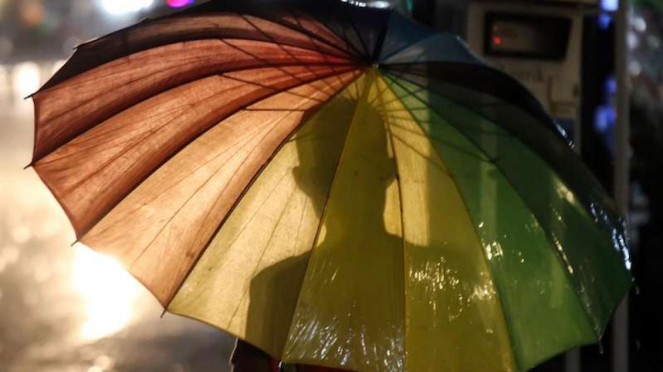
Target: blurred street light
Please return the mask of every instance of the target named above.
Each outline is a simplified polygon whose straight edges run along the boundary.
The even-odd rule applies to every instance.
[[[369,2],[369,6],[376,8],[388,8],[392,6],[392,4],[388,1],[374,1],[370,3]]]
[[[601,0],[601,6],[603,10],[608,11],[615,11],[618,9],[619,5],[619,0]]]
[[[14,72],[13,89],[19,100],[38,90],[41,83],[40,77],[41,78],[39,66],[33,62],[26,62],[18,64],[14,68]]]
[[[101,0],[101,6],[107,13],[117,15],[123,14],[134,13],[144,11],[150,8],[153,4],[155,0]]]

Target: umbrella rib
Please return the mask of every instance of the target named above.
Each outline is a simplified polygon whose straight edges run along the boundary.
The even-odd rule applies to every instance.
[[[265,109],[244,109],[243,111],[251,112],[252,111],[263,111],[268,112],[266,111],[295,112],[307,112],[308,110],[301,109],[293,110],[287,110]],[[227,149],[220,153],[212,159],[206,162],[198,167],[192,171],[192,173],[198,170],[220,156],[231,150]],[[158,195],[147,202],[148,204],[157,199],[160,196]],[[177,186],[181,181],[178,182],[164,191],[170,190],[173,187]],[[137,208],[132,211],[128,214],[130,214],[141,208]],[[103,234],[107,229],[99,233],[99,234]],[[254,132],[258,132],[260,130],[254,130]],[[326,102],[321,102],[324,103]]]
[[[178,60],[176,64],[167,68],[161,69],[157,72],[166,72],[177,68],[195,63],[200,60],[207,60],[214,59],[214,56],[207,55],[205,56],[198,56],[186,57]],[[86,83],[93,82],[99,80],[107,79],[118,74],[120,72],[109,72],[105,74],[100,74],[92,78],[86,79]],[[105,65],[100,65],[100,66],[93,68],[67,80],[59,84],[49,88],[43,91],[54,91],[62,88],[60,85],[72,79],[82,76],[87,73],[92,72],[94,69],[103,67]],[[142,80],[150,76],[144,76],[128,83],[128,84]],[[124,58],[128,58],[137,54],[136,53],[121,58],[117,60],[107,63],[110,64]],[[183,42],[178,42],[170,44],[166,46],[174,46],[179,44],[183,44]],[[216,39],[201,39],[197,41],[205,41],[216,40]],[[33,95],[33,96],[41,92],[39,91]],[[153,50],[158,48],[147,49],[149,50]],[[134,60],[139,59],[141,58],[134,58]],[[121,72],[125,72],[128,70],[120,71]],[[102,93],[97,96],[104,94]]]
[[[314,238],[310,249],[310,253],[307,259],[306,268],[304,276],[304,280],[309,275],[311,259],[315,253],[315,247],[318,242],[328,209],[329,202],[335,185],[336,184],[341,167],[346,154],[347,144],[356,121],[360,106],[363,100],[368,98],[368,95],[372,81],[369,80],[368,72],[367,72],[361,97],[358,97],[354,112],[348,128],[339,159],[336,165],[329,189],[325,198],[324,203]],[[295,313],[301,298],[301,289],[300,287],[295,304]],[[294,320],[294,313],[293,315],[293,320],[290,325],[288,332],[288,339],[293,330]]]
[[[349,57],[359,63],[358,55],[351,54],[349,50],[345,50],[339,46],[335,45],[305,28],[301,24],[298,17],[291,11],[283,9],[295,18],[297,25],[292,24],[287,22],[283,22],[277,19],[267,18],[254,14],[250,14],[232,13],[240,16],[249,15],[284,27],[293,30],[329,46],[343,54],[344,55],[334,55],[338,57]],[[338,37],[343,42],[342,38],[331,30],[323,23],[318,21],[319,24]],[[297,26],[296,28],[292,26]]]
[[[125,216],[129,216],[156,200],[164,194],[169,191],[181,184],[189,176],[195,173],[215,160],[233,150],[241,144],[234,144],[234,145],[220,152],[213,157],[207,161],[201,164],[179,180],[164,190],[160,193],[154,196],[150,199],[141,204],[140,206],[129,211]],[[111,225],[98,232],[97,235],[102,235],[112,229],[116,225]],[[259,132],[265,128],[260,128],[258,129],[254,129],[249,133],[252,135]],[[239,148],[243,148],[247,145],[245,144]],[[224,165],[227,163],[226,161]]]
[[[246,19],[247,14],[238,14],[238,16],[242,18],[264,36],[278,44],[286,45],[312,51],[316,51],[323,53],[313,40],[323,43],[341,53],[342,54],[335,54],[324,52],[324,54],[330,55],[339,58],[354,60],[356,62],[360,62],[355,56],[332,44],[312,34],[303,28],[299,29],[292,28],[295,25],[286,24],[269,19],[255,16],[256,18],[279,25],[299,33],[309,38],[312,42],[313,48],[302,46],[298,44],[285,42],[275,42],[273,37],[268,34],[258,27],[252,22]]]
[[[271,87],[267,85],[259,84],[258,83],[245,80],[225,75],[225,73],[220,75],[216,74],[212,74],[207,77],[216,76],[220,76],[227,79],[232,80],[238,81],[244,83],[253,85],[267,89],[275,91],[279,91],[278,88]],[[62,146],[66,145],[72,141],[98,125],[98,124],[91,127],[87,130],[83,132],[66,142]],[[346,68],[342,72],[338,73],[335,70],[333,74],[334,75],[342,75],[353,70],[350,68]],[[40,165],[48,164],[59,160],[63,158],[59,158],[49,161],[41,162]],[[181,84],[165,91],[169,91],[190,83],[194,81],[189,81],[191,82]],[[300,81],[306,83],[302,85],[310,83],[312,81],[318,81],[316,80],[305,80],[299,79]],[[112,116],[112,117],[116,116],[130,108],[136,105],[133,105]],[[121,128],[115,130],[106,132],[101,135],[115,132],[121,130]],[[326,79],[333,75],[331,73],[322,78]],[[309,97],[303,97],[308,99],[317,100],[316,99]],[[93,137],[87,140],[92,140],[98,137]],[[204,78],[193,80],[198,81],[204,79]],[[295,93],[291,94],[298,96],[302,96]],[[81,143],[85,143],[87,141],[78,142]],[[272,67],[264,67],[267,69]],[[45,156],[47,156],[51,153],[49,153]],[[215,95],[211,97],[218,96]],[[295,65],[298,66],[300,65]],[[262,69],[264,68],[259,68]],[[163,93],[165,92],[160,92]]]
[[[414,95],[415,98],[428,107],[442,119],[446,124],[451,126],[487,157],[488,155],[476,142],[461,130],[443,118],[443,114],[420,98]],[[517,191],[518,189],[510,178],[499,165],[499,160],[495,161],[490,161],[502,175],[512,189],[514,189],[516,195],[527,208],[531,211],[529,205]],[[578,291],[573,291],[582,307],[589,323],[595,324],[590,315],[588,306],[584,303],[577,292]],[[531,213],[539,226],[544,232],[550,246],[555,246],[555,243],[550,236],[541,223],[540,219],[535,213]],[[554,249],[554,253],[563,267],[568,264],[558,251]],[[574,275],[567,270],[563,270],[568,276],[572,283],[576,281]],[[398,85],[407,92],[409,90],[394,79],[394,83]],[[594,330],[597,327],[594,324]],[[419,123],[416,119],[415,122]],[[604,236],[604,234],[599,235]]]
[[[547,129],[553,133],[560,141],[566,143],[568,140],[560,130],[560,128],[547,114],[540,102],[533,98],[522,84],[510,76],[500,71],[485,65],[480,65],[468,63],[454,62],[419,62],[410,64],[400,64],[386,65],[385,68],[396,70],[396,66],[408,65],[408,72],[414,65],[430,65],[463,66],[472,67],[471,72],[465,74],[473,74],[485,72],[494,73],[499,77],[504,79],[506,83],[511,85],[519,90],[518,94],[530,105],[514,105],[543,123]],[[453,83],[447,82],[445,83],[458,86],[483,94],[489,95],[493,97],[499,98],[499,93],[483,92],[477,89]],[[425,76],[412,71],[406,73],[428,79],[439,80],[437,76]],[[416,84],[405,76],[399,76],[402,78]]]
[[[260,69],[275,68],[275,66],[266,63],[262,65],[249,65],[237,68],[221,69],[204,74],[193,80],[189,80],[170,88],[165,89],[169,90],[203,78],[218,75],[224,75],[230,73],[239,72],[254,69],[258,70]],[[277,64],[277,66],[285,68],[288,67],[299,67],[305,65],[319,67],[340,67],[357,66],[353,63],[332,63],[328,62],[324,63],[309,63],[297,62],[299,63],[285,64]],[[83,105],[106,94],[102,92],[92,97],[87,101],[81,103],[49,119],[47,123],[57,119],[70,112],[79,108]],[[173,70],[190,63],[187,62],[158,71],[159,73]],[[132,84],[151,77],[148,75],[127,83],[128,84]],[[94,81],[98,79],[102,79],[111,75],[112,74],[101,76],[89,80]],[[197,60],[203,58],[191,58],[188,60]],[[57,89],[55,87],[50,89]]]
[[[236,199],[226,215],[218,225],[215,232],[203,247],[202,249],[184,277],[180,284],[180,288],[186,281],[191,274],[194,268],[202,257],[213,241],[213,238],[225,224],[227,220],[241,202],[248,191],[263,172],[267,166],[280,151],[290,140],[292,137],[308,119],[313,114],[321,107],[321,105],[307,111],[300,123],[279,145],[269,158],[264,162],[260,168],[254,175],[244,188],[238,198]],[[348,86],[358,79],[359,75],[349,81],[344,87],[340,87],[336,93],[330,99],[336,96]],[[166,310],[179,290],[178,288],[168,301],[166,301]]]
[[[274,225],[267,243],[263,249],[260,256],[257,261],[254,268],[251,273],[250,277],[253,278],[258,271],[266,253],[269,249],[275,233],[284,216],[287,209],[293,200],[292,196],[297,192],[295,188],[290,194],[284,208],[280,213],[276,223]],[[228,323],[227,327],[228,329],[239,312],[242,303],[249,292],[244,287],[242,295]],[[282,181],[286,178],[287,174],[284,175],[277,185],[271,190],[268,198],[262,203],[261,208],[264,206],[273,193],[278,187]],[[258,212],[256,212],[251,219],[252,220],[257,216]],[[238,235],[233,241],[233,244],[239,236]],[[242,229],[243,232],[246,229]]]
[[[270,86],[247,80],[230,76],[223,75],[223,77],[236,81],[244,83],[249,84],[255,85],[260,87],[272,90],[276,90],[280,93],[284,93],[292,95],[301,98],[309,99],[315,101],[320,102],[324,102],[321,99],[304,95],[299,93],[291,92],[291,89],[285,90],[281,90],[277,88],[270,87]],[[326,80],[329,76],[314,80],[316,81]],[[318,90],[318,93],[326,94],[323,90]],[[331,86],[328,86],[332,89],[335,89]],[[317,77],[320,75],[313,74]],[[337,77],[340,75],[333,75]],[[310,84],[311,83],[307,83],[303,85]],[[291,109],[287,111],[292,111]]]
[[[418,82],[411,80],[406,77],[401,75],[397,75],[387,71],[387,75],[392,76],[397,79],[402,79],[406,81],[411,84],[415,85],[420,88],[424,91],[431,91],[440,96],[448,100],[454,104],[467,110],[483,118],[487,121],[492,123],[498,127],[506,132],[510,132],[490,118],[485,116],[482,112],[477,111],[471,107],[468,106],[447,95],[428,88],[424,86]],[[395,80],[393,81],[403,89],[409,92],[411,91],[407,88],[406,88]],[[414,94],[412,95],[428,107],[431,107]],[[525,143],[516,136],[513,137],[518,139],[519,141],[529,148]],[[452,85],[456,85],[457,84],[448,83]],[[518,106],[513,106],[518,108]],[[437,112],[437,110],[433,110]],[[549,164],[551,167],[553,166]]]
[[[357,59],[361,60],[365,54],[350,42],[346,32],[345,27],[341,28],[343,35],[340,34],[335,30],[331,27],[327,26],[327,24],[314,14],[307,14],[312,18],[321,25],[323,25],[326,29],[330,31],[334,34],[340,39],[344,41],[348,47],[347,53],[350,53],[350,48],[354,50],[353,54]]]
[[[80,103],[62,112],[51,118],[46,122],[41,125],[46,126],[56,120],[57,120],[89,103],[106,94],[105,92],[100,92],[100,93],[83,102]],[[169,67],[160,71],[161,72],[165,72],[176,69],[186,64],[185,63],[178,65]],[[145,76],[127,83],[126,85],[133,84],[145,79],[149,78],[151,76]],[[89,80],[93,81],[107,77],[108,76],[104,75]],[[37,160],[33,160],[33,164],[40,160],[42,158],[48,155],[47,153]],[[101,107],[105,108],[113,104],[111,102]]]
[[[222,169],[225,164],[240,154],[238,151],[225,163],[218,167],[216,171],[208,177],[206,181],[198,187],[162,227],[152,240],[133,261],[130,267],[133,267],[134,265],[152,245],[162,233],[188,203],[203,188],[212,180],[218,171]],[[279,120],[272,124],[272,128],[265,133],[250,152],[250,154],[254,153],[264,138],[265,138],[277,128],[281,122],[291,115],[285,115],[279,119]],[[214,203],[215,205],[227,189],[229,182],[218,194],[218,195]],[[238,169],[242,167],[245,164],[247,156],[242,162]],[[225,150],[214,158],[216,158],[230,150]],[[206,221],[209,217],[210,209],[204,219]],[[243,149],[249,144],[247,143],[240,148]],[[263,127],[259,130],[254,130],[258,132],[265,129]],[[197,233],[200,233],[201,226],[200,226]],[[302,103],[300,107],[304,105],[306,103]],[[195,169],[199,170],[202,166]],[[232,175],[234,179],[236,174]],[[295,112],[291,110],[290,113]],[[213,158],[210,162],[214,160]]]
[[[360,54],[361,56],[365,56],[366,54],[365,50],[364,52],[363,52],[358,49],[354,44],[350,42],[350,38],[348,36],[348,29],[347,31],[346,26],[345,24],[342,28],[342,31],[344,36],[347,41],[348,39],[348,44],[353,46],[353,48],[357,50]],[[357,34],[357,38],[360,39],[360,38]],[[362,40],[359,40],[361,44],[364,44],[360,41]]]
[[[593,175],[590,171],[581,175],[589,187],[593,189],[591,199],[581,201],[586,213],[592,218],[599,221],[602,219],[594,216],[590,211],[595,201],[601,202],[603,212],[607,215],[610,221],[610,226],[601,223],[602,229],[610,234],[614,226],[619,225],[620,216],[616,209],[612,200],[606,194],[603,187]],[[431,89],[431,91],[455,104],[484,118],[488,121],[495,124],[499,128],[510,134],[528,148],[532,148],[522,137],[518,132],[504,128],[500,123],[488,117],[483,113],[455,100],[447,95],[443,94]],[[551,132],[555,139],[557,146],[562,146],[564,150],[569,150],[571,158],[580,163],[583,161],[576,152],[572,151],[568,148],[568,143],[562,138],[558,132],[547,126],[546,132]],[[538,157],[554,170],[559,171],[564,165],[556,165],[547,159],[538,155],[543,151],[535,151]],[[403,77],[404,80],[412,84],[426,88],[420,83]],[[512,105],[531,117],[531,113],[517,106]],[[573,176],[567,174],[565,180]],[[563,142],[560,145],[559,141]]]
[[[299,60],[299,58],[295,56],[289,51],[286,49],[273,38],[258,27],[250,20],[244,15],[240,16],[256,30],[267,38],[273,43],[279,47],[283,51],[294,59]],[[328,62],[328,56],[318,50],[317,52]],[[312,71],[305,65],[303,65],[308,71],[317,76],[319,75]],[[325,82],[326,85],[331,88],[330,83]]]
[[[427,159],[432,164],[430,165],[445,174],[452,179],[453,175],[449,170],[444,169],[443,164],[439,164],[432,162],[426,154],[417,149],[406,141],[403,137],[393,134],[393,138],[407,147],[412,151],[417,154],[423,158]],[[394,127],[398,127],[395,124]]]
[[[227,149],[223,151],[218,154],[213,158],[194,169],[189,175],[194,173],[219,157],[225,154],[232,149],[239,145],[235,144],[231,149]],[[264,111],[297,112],[305,112],[308,110],[288,110],[258,109],[245,109],[239,111]],[[162,192],[164,193],[175,187],[181,183],[185,178],[185,177]],[[160,194],[142,204],[148,204],[152,202],[162,195]],[[98,233],[100,235],[106,232],[113,227],[112,225]],[[126,215],[130,215],[142,208],[141,207],[133,209]],[[258,129],[254,129],[252,133],[256,132],[260,132],[263,128]],[[304,97],[309,99],[313,97],[311,97]],[[322,104],[326,102],[321,101]]]
[[[344,28],[342,28],[343,36],[336,30],[329,26],[317,16],[313,14],[308,14],[313,20],[322,26],[337,37],[337,38],[345,43],[345,52],[355,57],[357,61],[363,61],[363,56],[362,52],[354,45],[350,43]]]
[[[600,338],[601,328],[599,324],[592,319],[590,305],[585,303],[582,299],[575,283],[583,283],[580,279],[576,280],[575,274],[564,268],[571,266],[565,254],[555,249],[552,249],[568,279],[576,289],[573,292],[581,307],[588,323],[596,333],[597,339]],[[556,247],[555,238],[551,236],[541,223],[539,216],[531,210],[530,206],[517,190],[514,183],[499,164],[499,160],[491,161],[510,187],[514,190],[517,197],[530,212],[538,225],[546,237],[549,247]],[[425,102],[419,96],[413,95],[416,99],[428,107],[442,119],[446,124],[451,126],[481,152],[488,156],[480,146],[461,130],[459,129],[449,121],[444,119],[443,115],[439,110]],[[610,239],[595,225],[590,225],[598,230],[598,232],[607,245],[612,245]],[[583,207],[579,210],[573,208],[574,211],[588,218],[587,212]],[[398,85],[407,92],[409,90],[394,79],[393,82]],[[523,144],[535,156],[539,156],[532,150]],[[458,105],[469,111],[473,111],[466,108],[462,105]],[[480,113],[474,113],[478,116],[483,117]],[[522,143],[519,139],[514,137],[514,139]],[[484,119],[491,123],[493,122],[488,119]]]
[[[216,171],[211,174],[187,199],[166,222],[161,228],[150,242],[150,243],[145,246],[141,252],[133,261],[129,267],[132,268],[142,257],[165,230],[176,217],[197,194],[201,190],[212,180],[218,171],[222,169],[225,164],[220,165]],[[265,138],[277,128],[279,123],[281,122],[290,115],[285,115],[275,123],[261,138],[253,149],[251,149],[250,154],[254,153],[258,149],[261,142]],[[223,195],[227,189],[230,183],[229,181],[218,194],[213,204],[214,206]],[[250,156],[246,156],[243,160],[238,168],[239,169],[245,164],[247,159]],[[229,161],[241,154],[238,150],[228,161]],[[211,212],[210,208],[203,220],[207,220]],[[196,235],[199,235],[202,225],[199,227]],[[248,144],[247,142],[241,149],[245,148]],[[234,178],[238,174],[236,173],[231,177]]]
[[[313,43],[316,48],[322,54],[324,59],[328,62],[329,62],[328,56],[321,51],[317,44]],[[295,16],[294,16],[291,11],[291,14],[297,23],[297,24],[299,28],[303,28],[299,19]],[[312,37],[310,37],[307,33],[307,35],[311,41],[313,41]],[[340,81],[340,76],[339,79]],[[342,84],[342,81],[341,82]]]
[[[387,72],[387,74],[392,76],[397,79],[403,79],[409,83],[426,90],[429,90],[434,93],[456,105],[481,117],[487,121],[494,124],[498,128],[509,134],[519,142],[532,151],[536,153],[536,156],[554,170],[559,168],[546,159],[542,157],[535,151],[520,137],[518,133],[508,130],[492,119],[486,116],[485,114],[470,107],[445,94],[442,94],[434,90],[427,88],[420,83],[398,75]],[[610,199],[605,200],[605,204],[609,208],[604,210],[609,215],[611,220],[613,221],[618,219],[617,214],[612,206]],[[603,189],[596,179],[590,173],[589,175],[590,181],[597,189]],[[583,203],[584,208],[591,218],[591,213],[586,209],[590,208]],[[411,91],[401,84],[395,81],[396,85],[397,84],[407,91]],[[572,156],[581,161],[577,153],[572,152]],[[596,198],[602,199],[603,197],[597,194]],[[420,102],[422,100],[417,97]],[[441,115],[438,110],[435,110]]]
[[[410,66],[412,65],[426,63],[426,61],[422,59],[427,56],[425,54],[425,50],[423,50],[419,52],[420,53],[411,59],[413,60],[407,63],[399,63],[401,64],[400,65],[405,64],[409,65]],[[399,65],[399,64],[395,63],[393,64],[383,64],[386,66],[395,66]],[[414,45],[409,45],[412,46]]]
[[[394,141],[395,139],[393,131],[391,130],[389,116],[385,116],[385,120],[384,125],[387,132],[391,138],[389,142],[393,156],[395,176],[398,188],[400,221],[401,223],[401,235],[403,266],[403,331],[404,335],[403,340],[403,349],[405,353],[403,364],[406,367],[403,369],[407,370],[407,329],[407,321],[408,317],[407,310],[408,309],[407,302],[407,267],[406,246],[405,229],[404,206],[404,202],[402,184],[397,153]],[[387,104],[384,100],[383,93],[388,87],[385,81],[381,79],[385,84],[385,90],[379,91],[377,95],[379,98],[381,108],[385,109]]]
[[[496,160],[478,156],[467,151],[463,149],[451,142],[445,139],[439,137],[433,136],[424,136],[418,133],[414,132],[410,129],[406,128],[392,122],[391,126],[395,127],[410,134],[426,138],[433,139],[440,142],[444,142],[447,147],[455,148],[454,150],[467,156],[478,160],[478,161],[487,163],[494,164]],[[402,143],[407,144],[404,139],[396,135],[393,135],[399,139]],[[411,149],[419,153],[421,152],[414,148]]]
[[[361,61],[357,56],[350,54],[342,49],[318,38],[305,30],[295,30],[289,25],[270,20],[266,20],[268,21],[301,33],[310,38],[317,40],[326,44],[344,54],[327,54],[338,58],[345,59],[350,62],[357,63]],[[110,60],[96,64],[91,68],[79,71],[74,75],[66,78],[60,81],[54,82],[50,80],[34,93],[27,97],[30,97],[49,89],[53,88],[76,76],[114,61]],[[134,50],[131,53],[121,54],[115,57],[114,60],[125,58],[131,55],[162,47],[179,44],[183,41],[175,41],[177,42],[166,43]],[[226,39],[251,41],[260,42],[265,42],[265,40],[243,36],[237,36],[232,38],[222,37],[204,37],[197,39],[187,40],[190,41],[218,40],[221,41]],[[314,49],[309,47],[287,42],[282,42],[281,44],[300,49],[310,51],[320,52],[319,48]],[[80,50],[94,48],[92,44],[100,40],[97,40],[82,44],[76,48]],[[76,55],[73,55],[69,62],[76,58]],[[125,31],[121,29],[119,32]]]
[[[509,353],[512,359],[511,361],[514,367],[518,365],[515,353],[513,351],[513,346],[512,333],[505,314],[506,313],[503,300],[493,281],[492,267],[482,248],[481,250],[481,256],[483,259],[487,269],[490,273],[491,279],[491,286],[494,291],[500,305],[500,311],[505,328],[508,334],[509,346]],[[457,191],[466,213],[470,221],[474,221],[471,211],[457,180],[453,175],[449,175],[449,177]],[[474,223],[470,223],[477,241],[480,247],[483,248],[483,241]],[[451,169],[447,164],[443,155],[439,149],[431,143],[431,147],[435,150],[442,162],[448,170],[451,174]],[[426,130],[411,112],[410,117],[425,133]],[[394,95],[398,97],[397,93],[384,81]],[[405,104],[401,103],[405,108],[409,110]]]
[[[302,213],[300,217],[300,219],[297,230],[297,235],[296,233],[295,238],[293,241],[291,253],[291,257],[294,257],[296,250],[297,243],[299,239],[301,232],[301,228],[303,224],[304,218],[310,202],[310,198],[305,198],[305,203],[303,208],[302,209]]]
[[[381,61],[385,61],[397,54],[398,54],[412,47],[417,46],[417,44],[423,43],[425,41],[435,36],[439,36],[439,34],[438,33],[434,33],[429,35],[410,44],[408,44],[390,53],[386,56],[380,58]],[[387,63],[383,63],[383,65],[388,66],[392,64]]]
[[[195,109],[195,108],[200,102],[195,103],[197,104],[190,104],[182,111],[163,124],[155,128],[152,128],[139,138],[137,138],[125,149],[109,159],[91,174],[86,178],[71,186],[64,192],[67,193],[87,182],[118,159],[126,155],[130,151],[134,149],[158,131],[170,125],[183,115],[188,112]],[[227,91],[222,91],[203,100],[203,102],[227,93]]]
[[[73,157],[79,154],[80,152],[85,151],[90,149],[89,145],[88,147],[79,149],[79,151],[73,151],[65,155],[60,156],[53,159],[44,159],[39,162],[38,166],[44,166],[59,162],[65,159]],[[79,140],[75,145],[83,145],[87,143],[92,142],[100,137],[102,137],[105,135],[123,131],[126,128],[121,127],[115,129],[104,132],[95,136],[91,136],[84,140]],[[176,117],[182,114],[182,112],[187,110],[184,108],[179,108],[177,109],[171,109],[162,113],[159,115],[155,115],[149,119],[152,120],[158,120],[159,118],[168,117],[174,114]],[[125,132],[124,135],[130,134],[141,131],[142,128],[137,128],[130,131]],[[70,143],[69,141],[65,146]]]
[[[161,163],[154,167],[154,169],[147,173],[144,178],[136,183],[129,191],[112,206],[91,224],[92,226],[96,224],[108,214],[123,199],[136,188],[153,173],[189,144],[207,132],[207,130],[203,130],[190,139],[191,140],[177,149]],[[279,91],[275,91],[273,92],[254,100],[231,112],[223,116],[223,119],[231,116],[254,103],[271,97],[279,93]],[[85,231],[77,232],[77,237],[82,237],[89,232],[90,228]],[[314,80],[293,86],[291,89],[307,84]],[[85,179],[80,182],[84,182],[90,178]],[[215,125],[210,125],[211,129]],[[98,169],[95,173],[99,173]]]
[[[393,9],[390,9],[385,17],[385,21],[383,25],[373,50],[371,53],[371,60],[378,64],[379,61],[379,57],[382,51],[386,37],[388,32],[391,16],[394,11]]]
[[[139,101],[122,108],[117,112],[108,116],[108,117],[92,124],[79,133],[75,133],[57,144],[49,146],[50,150],[46,150],[43,154],[38,157],[34,157],[29,166],[33,166],[38,162],[52,153],[59,147],[63,146],[105,121],[135,106],[141,102]],[[152,94],[148,99],[199,80],[219,75],[228,78],[225,74],[250,70],[254,69],[256,70],[274,68],[273,66],[251,66],[228,70],[204,74],[194,79],[188,80],[170,87],[165,88]],[[60,118],[63,116],[80,108],[104,94],[100,94],[84,102],[82,102],[51,119],[47,122],[40,125],[40,127],[44,125]],[[342,65],[337,66],[344,66],[343,72],[334,71],[334,74],[342,75],[344,73],[351,71],[352,68],[357,66],[352,64]],[[283,65],[280,67],[298,67],[302,65],[301,63]],[[316,66],[332,66],[327,64],[312,64]],[[110,102],[103,107],[110,107],[114,102]],[[38,132],[35,129],[35,134]],[[142,79],[150,77],[147,76]]]
[[[370,52],[366,43],[358,29],[354,21],[349,17],[347,17],[349,21],[349,22],[357,36],[360,42],[362,47],[365,51],[365,55],[369,57],[371,56],[371,50]]]
[[[254,58],[262,62],[267,66],[274,68],[282,72],[287,75],[291,76],[292,78],[297,80],[302,81],[302,79],[289,72],[278,66],[270,65],[268,62],[254,54],[249,52],[224,40],[226,44],[240,51],[245,53]],[[306,64],[302,62],[298,65],[306,67]],[[294,59],[299,60],[298,58],[293,56]],[[315,89],[320,90],[319,87]],[[284,48],[283,50],[288,53]],[[317,81],[322,79],[317,79]],[[319,75],[313,74],[317,76]]]
[[[349,50],[345,50],[339,46],[335,45],[303,27],[300,21],[299,17],[295,16],[291,10],[287,12],[292,15],[296,23],[296,25],[272,19],[264,18],[260,16],[252,15],[257,18],[282,26],[300,33],[306,36],[311,40],[315,40],[339,51],[343,55],[333,55],[337,57],[348,57],[356,62],[360,62],[359,56],[352,54]],[[323,27],[335,35],[342,41],[344,40],[322,23],[318,22]],[[237,14],[241,16],[245,16],[245,14]],[[318,50],[320,49],[316,46]],[[314,47],[315,43],[313,43]]]
[[[237,37],[228,38],[220,37],[215,38],[204,38],[192,40],[193,41],[220,41],[227,45],[226,40],[243,40],[269,44],[279,45],[283,44],[295,48],[312,52],[315,52],[325,57],[327,64],[334,65],[355,64],[359,61],[353,61],[344,57],[338,56],[333,56],[335,57],[343,59],[348,63],[329,62],[327,54],[323,53],[317,47],[316,49],[308,48],[297,45],[290,45],[286,43],[279,43],[271,39],[273,41],[268,41],[256,39]],[[151,50],[186,43],[182,41],[166,44],[155,47],[136,51],[133,53],[125,55],[116,60],[123,58],[127,58],[133,55]],[[46,89],[42,88],[31,96],[49,89],[55,88],[58,85],[70,79],[70,78]],[[181,60],[185,62],[188,60],[186,59],[194,60],[199,59],[214,58],[207,55],[207,57],[192,57]],[[95,68],[102,67],[105,63],[85,71],[82,72],[78,75],[91,71]],[[257,59],[255,56],[239,48],[235,47],[238,50]],[[97,76],[98,80],[112,75],[113,74]],[[182,63],[179,65],[161,71],[166,71],[173,68],[188,64]],[[263,32],[251,24],[250,25],[267,37]],[[293,56],[292,53],[287,53],[293,58],[297,59],[299,58]],[[316,65],[316,63],[306,63],[308,65]],[[296,65],[302,65],[304,63],[300,63]]]
[[[328,31],[346,44],[346,48],[336,45],[330,41],[305,28],[295,28],[293,24],[282,21],[275,17],[268,17],[262,16],[256,13],[246,13],[292,30],[311,37],[339,51],[357,62],[363,60],[363,54],[355,46],[348,42],[347,36],[343,37],[337,31],[330,27],[317,16],[306,12],[298,8],[291,8],[308,16],[317,24],[323,27]],[[95,47],[95,44],[114,38],[126,38],[127,34],[135,31],[143,27],[155,25],[164,20],[169,21],[175,19],[197,18],[198,14],[190,12],[182,12],[182,13],[155,20],[147,19],[139,23],[111,33],[101,38],[80,44],[75,48],[78,50],[85,50],[86,52]],[[42,91],[58,84],[70,78],[68,77],[57,81],[52,78],[37,92]],[[215,13],[221,13],[238,15],[243,14],[237,11],[227,12],[218,11]],[[112,57],[112,60],[126,56],[128,54],[122,54]],[[73,73],[69,73],[66,75],[79,74],[88,70],[84,70]],[[288,11],[284,6],[279,10]],[[95,66],[99,66],[107,62],[102,62]],[[149,48],[135,50],[138,51],[149,49]],[[254,40],[249,38],[243,38],[246,40]]]
[[[416,63],[400,64],[396,65],[396,64],[391,65],[387,64],[383,66],[388,71],[387,73],[394,76],[412,83],[429,90],[434,91],[433,89],[426,87],[408,78],[406,75],[413,75],[425,79],[438,80],[436,77],[426,76],[418,74],[412,71],[413,68],[418,65],[424,65],[428,63],[424,62],[418,62]],[[439,62],[439,64],[456,65],[462,65],[468,67],[469,71],[463,73],[464,76],[468,76],[483,71],[480,66],[463,63],[447,63]],[[456,86],[476,92],[489,95],[497,98],[497,96],[490,94],[481,92],[471,88],[450,82],[445,81],[445,83]],[[404,69],[400,70],[395,67],[407,66]],[[398,72],[398,73],[391,72],[393,71]]]

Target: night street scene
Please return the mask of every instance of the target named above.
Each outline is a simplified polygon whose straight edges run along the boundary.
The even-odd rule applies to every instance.
[[[663,0],[61,0],[0,0],[0,372],[663,372],[663,313],[658,305],[663,288]]]

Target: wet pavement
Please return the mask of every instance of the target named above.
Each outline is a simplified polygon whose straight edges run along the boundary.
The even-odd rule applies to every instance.
[[[193,321],[168,314],[161,318],[162,309],[156,300],[112,259],[98,255],[82,245],[69,246],[76,238],[66,216],[32,169],[22,170],[31,158],[33,130],[32,102],[20,99],[35,90],[55,68],[55,62],[43,62],[0,67],[0,372],[209,372],[229,371],[227,360],[235,340],[221,332]]]

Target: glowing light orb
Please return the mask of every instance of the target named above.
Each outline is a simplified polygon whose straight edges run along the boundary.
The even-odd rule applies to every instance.
[[[128,274],[124,268],[115,260],[97,253],[78,243],[76,248],[73,272],[73,285],[82,297],[87,309],[82,327],[80,331],[80,339],[87,341],[94,341],[111,335],[123,329],[130,323],[134,316],[136,301],[141,290],[140,284]]]
[[[147,9],[152,6],[154,0],[101,0],[101,5],[103,9],[107,12],[111,14],[117,15],[122,14],[139,12]]]
[[[370,7],[382,9],[387,9],[391,7],[391,3],[388,1],[374,1],[368,5],[370,6]]]
[[[167,3],[169,7],[174,8],[181,8],[192,4],[195,3],[195,0],[167,0]]]
[[[13,76],[13,89],[20,99],[33,93],[39,89],[41,82],[41,72],[38,64],[34,62],[25,62],[18,64],[14,67]]]

